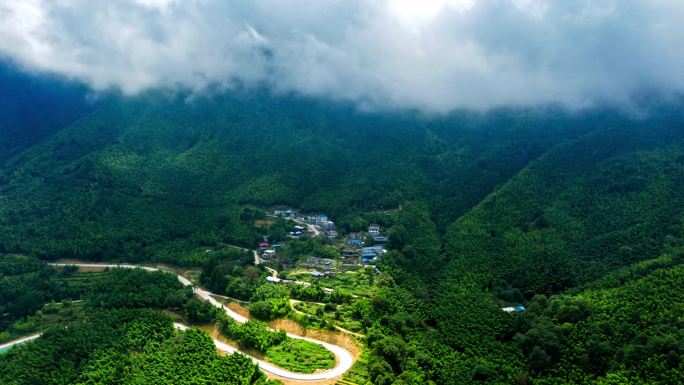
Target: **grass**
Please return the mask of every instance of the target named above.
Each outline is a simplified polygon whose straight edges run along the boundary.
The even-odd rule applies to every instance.
[[[72,276],[60,278],[64,283],[68,285],[71,289],[82,293],[87,292],[90,287],[99,279],[106,276],[107,272],[89,272],[85,273],[77,273],[72,275]]]
[[[281,344],[272,347],[268,349],[265,355],[266,360],[278,366],[291,371],[299,373],[313,373],[318,369],[324,370],[333,368],[336,362],[334,354],[326,349],[322,346],[308,341],[289,338]]]
[[[293,305],[295,309],[307,314],[315,316],[322,316],[326,313],[323,310],[323,306],[317,304],[304,302],[298,302]]]
[[[298,302],[293,305],[294,310],[307,314],[305,315],[295,312],[289,316],[301,325],[305,327],[310,327],[320,329],[326,328],[329,325],[335,325],[352,332],[360,333],[364,333],[364,327],[361,321],[354,312],[352,306],[346,304],[340,305],[336,305],[336,310],[332,311],[324,311],[324,307],[318,304],[303,302]],[[366,299],[354,299],[357,301]]]
[[[356,384],[361,385],[370,384],[369,376],[368,371],[368,353],[364,351],[349,371],[345,373],[343,379],[337,382],[337,385],[352,385]]]
[[[304,273],[292,274],[296,279],[312,283],[316,283],[323,287],[329,287],[335,289],[342,289],[360,296],[370,296],[374,281],[373,275],[368,273],[364,270],[359,270],[355,271],[349,271],[340,273],[332,277],[316,280],[311,277],[309,273]]]
[[[86,317],[85,311],[82,303],[73,303],[65,301],[66,305],[53,303],[47,304],[38,312],[23,319],[17,320],[5,331],[0,333],[0,343],[3,343],[24,337],[30,334],[44,331],[50,327],[71,321],[85,319]]]

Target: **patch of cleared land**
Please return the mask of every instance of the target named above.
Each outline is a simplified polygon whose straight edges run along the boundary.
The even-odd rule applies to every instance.
[[[302,340],[293,339],[289,338],[284,342],[268,349],[264,357],[270,362],[285,369],[295,372],[302,373],[313,373],[319,370],[325,370],[333,368],[336,362],[334,354],[320,345]]]

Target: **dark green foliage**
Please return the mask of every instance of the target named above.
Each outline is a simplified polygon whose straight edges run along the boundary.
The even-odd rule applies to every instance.
[[[149,383],[170,384],[220,383],[231,384],[247,384],[264,383],[265,379],[249,359],[239,354],[223,357],[217,356],[213,341],[201,331],[174,332],[170,318],[159,313],[136,308],[178,309],[191,322],[206,323],[226,316],[207,302],[194,298],[190,289],[182,286],[175,275],[162,272],[151,272],[141,269],[115,269],[102,273],[84,273],[72,277],[73,268],[57,272],[35,259],[19,257],[5,257],[2,264],[4,275],[27,278],[18,274],[29,268],[44,272],[46,280],[52,280],[62,286],[80,288],[86,300],[85,319],[48,329],[43,336],[35,342],[15,348],[0,357],[0,382],[4,384],[145,384]],[[250,324],[240,328],[239,340],[247,344],[252,343],[259,347],[266,347],[284,341],[284,333],[270,332],[261,324]],[[26,281],[38,289],[37,282]],[[75,280],[84,284],[73,285]],[[46,307],[45,312],[50,313],[50,307]]]
[[[179,308],[193,296],[190,287],[185,287],[180,283],[175,275],[159,271],[151,272],[140,269],[114,269],[96,281],[86,297],[86,302],[92,306],[110,308],[126,307],[131,308]]]
[[[295,372],[304,373],[312,373],[318,370],[332,369],[335,365],[335,355],[324,347],[320,345],[299,339],[290,338],[285,341],[269,349],[266,354],[266,358],[271,362],[278,366]]]
[[[287,337],[285,331],[273,331],[269,329],[265,323],[259,321],[251,320],[243,324],[239,324],[234,321],[223,314],[218,317],[218,321],[222,334],[228,338],[235,341],[242,346],[256,349],[263,353],[267,351],[269,347],[275,346],[285,341]]]
[[[376,217],[358,220],[363,212],[397,208],[409,200],[424,199],[438,228],[443,228],[553,145],[587,130],[576,118],[555,110],[531,113],[512,127],[507,125],[526,113],[503,111],[484,115],[458,114],[441,119],[359,113],[345,108],[296,99],[244,94],[191,101],[153,96],[105,100],[79,121],[7,161],[1,168],[0,209],[0,249],[53,258],[151,260],[198,266],[202,261],[187,257],[189,250],[224,242],[252,247],[260,236],[254,221],[261,213],[241,206],[286,204],[307,211],[322,211],[335,218],[344,230],[357,229]],[[597,122],[595,115],[578,120]],[[282,238],[277,226],[271,236]],[[609,115],[608,120],[622,118]]]
[[[182,310],[185,318],[194,323],[206,323],[213,322],[217,318],[220,311],[219,309],[206,301],[195,298],[191,298],[184,303]]]
[[[87,91],[84,86],[70,84],[56,77],[22,73],[14,69],[4,58],[0,58],[0,123],[0,165],[23,150],[32,146],[54,133],[66,127],[85,114],[91,109],[86,100],[85,95]],[[0,171],[0,191],[3,185],[3,177]]]
[[[274,311],[274,307],[272,303],[268,301],[258,301],[249,303],[249,312],[250,316],[260,320],[271,320],[277,317]]]
[[[660,383],[679,382],[676,356],[680,354],[666,339],[651,343],[641,342],[625,356],[639,357],[651,350],[669,358],[667,366],[653,357],[655,369],[637,379],[634,374],[646,370],[643,362],[630,361],[635,369],[619,370],[626,365],[619,357],[620,343],[610,343],[595,335],[585,340],[568,342],[564,339],[570,324],[585,325],[592,311],[586,300],[578,300],[561,306],[559,298],[551,297],[559,312],[552,318],[538,317],[528,325],[517,316],[504,313],[499,309],[509,304],[524,304],[537,293],[552,294],[581,284],[593,288],[613,287],[620,293],[623,285],[659,269],[677,265],[677,254],[650,262],[639,263],[606,276],[608,272],[642,259],[656,256],[661,250],[682,245],[684,170],[675,160],[682,156],[681,132],[661,128],[653,131],[632,130],[626,138],[613,131],[594,134],[560,146],[535,162],[456,222],[442,238],[446,245],[445,256],[441,255],[438,242],[431,242],[430,215],[419,205],[407,206],[390,232],[392,251],[384,257],[390,265],[384,268],[413,299],[432,306],[425,308],[424,322],[437,329],[437,333],[425,333],[409,309],[421,309],[420,305],[391,304],[401,290],[393,286],[386,295],[380,290],[374,299],[375,319],[380,335],[399,335],[408,345],[409,354],[401,354],[401,345],[381,337],[369,337],[371,356],[369,374],[376,383],[398,381],[398,376],[410,373],[444,384],[478,381],[493,383],[585,383],[618,378]],[[660,316],[645,316],[654,327],[676,336],[682,328],[670,319]],[[613,335],[622,322],[613,319],[600,332]],[[671,283],[677,289],[669,294],[675,309],[682,285]],[[612,313],[621,314],[630,305],[615,303]],[[531,315],[544,297],[537,296],[529,306]],[[424,352],[433,359],[419,363],[420,352]],[[524,334],[517,334],[522,324],[526,324]],[[416,259],[413,255],[437,257]]]
[[[254,294],[257,288],[263,284],[263,280],[264,272],[259,268],[253,266],[254,258],[250,251],[243,251],[236,249],[227,248],[212,253],[212,255],[209,259],[203,266],[200,281],[203,285],[211,291],[216,293],[243,300],[249,300]]]
[[[576,294],[535,296],[524,313],[505,314],[493,299],[472,283],[468,286],[461,280],[440,282],[443,290],[451,289],[449,296],[441,295],[442,301],[428,312],[436,317],[439,332],[426,331],[412,309],[422,307],[411,302],[412,295],[397,287],[376,293],[374,310],[365,317],[375,320],[375,325],[366,332],[367,343],[371,350],[369,374],[374,383],[396,383],[399,376],[416,376],[422,381],[433,381],[438,384],[482,382],[491,383],[553,384],[636,383],[679,384],[684,378],[684,351],[680,342],[684,332],[682,321],[684,305],[684,269],[681,252],[638,264],[609,275]],[[624,278],[627,271],[637,272],[630,278]]]
[[[286,246],[279,253],[287,257],[294,259],[301,256],[315,256],[323,258],[329,258],[334,259],[339,257],[339,251],[331,247],[327,241],[319,238],[304,238],[304,239],[289,241]]]
[[[654,128],[651,132],[622,130],[608,130],[559,147],[534,163],[453,225],[449,230],[447,250],[452,259],[451,268],[462,274],[476,274],[482,287],[493,287],[500,279],[519,289],[529,298],[536,293],[558,292],[599,277],[603,273],[647,257],[654,257],[659,254],[668,236],[682,236],[681,212],[684,202],[684,166],[673,161],[684,153],[680,133]],[[617,187],[634,180],[640,180],[638,189]]]
[[[23,256],[11,255],[0,255],[0,332],[5,330],[11,323],[18,319],[34,313],[46,303],[52,300],[59,301],[66,298],[77,299],[83,291],[71,286],[58,278],[71,275],[74,271],[66,270],[59,274],[44,262],[36,259]]]
[[[261,226],[259,229],[260,234],[267,237],[268,241],[272,243],[278,242],[282,242],[289,239],[287,235],[290,232],[294,231],[296,223],[293,221],[280,218],[275,218],[272,223],[268,226]],[[261,218],[254,218],[257,219],[263,219]]]
[[[435,225],[431,218],[427,205],[421,202],[415,202],[405,206],[399,214],[396,225],[390,229],[391,238],[389,247],[395,248],[395,252],[386,257],[389,261],[400,266],[407,271],[421,275],[428,276],[434,275],[435,271],[444,265],[444,260],[441,251],[441,242]]]
[[[14,349],[0,358],[0,382],[10,385],[39,384],[167,384],[171,385],[200,383],[253,384],[263,380],[263,376],[247,357],[237,354],[224,357],[218,355],[210,338],[201,331],[191,329],[185,332],[174,332],[171,321],[168,317],[145,310],[99,310],[87,322],[70,325],[68,329],[62,328],[51,329],[35,342]]]
[[[326,299],[326,294],[324,290],[318,285],[312,285],[308,286],[300,285],[293,285],[289,288],[290,290],[290,294],[292,298],[304,301],[318,302],[322,302]]]
[[[252,254],[224,248],[226,243],[252,247],[265,235],[276,241],[282,239],[290,224],[278,220],[270,228],[254,226],[268,206],[286,205],[313,212],[326,212],[344,231],[360,231],[373,221],[387,229],[390,241],[370,298],[354,299],[348,310],[365,330],[368,352],[367,373],[374,384],[440,384],[469,383],[564,384],[681,383],[682,298],[681,255],[675,252],[684,238],[684,153],[682,105],[645,106],[646,114],[638,120],[614,111],[506,110],[428,118],[402,114],[369,114],[293,98],[273,98],[257,93],[190,102],[150,96],[102,103],[84,118],[29,148],[21,144],[0,167],[0,251],[24,252],[47,258],[69,257],[163,261],[185,266],[203,266],[201,284],[213,291],[252,302],[250,311],[266,320],[283,314],[287,296],[263,289],[265,272],[252,265]],[[98,306],[176,307],[199,323],[213,317],[168,279],[151,275],[150,282],[130,282],[115,295],[94,284],[90,302]],[[223,333],[242,344],[263,351],[284,341],[284,336],[255,321],[242,326],[219,316]],[[292,241],[280,252],[291,259],[306,254],[336,257],[339,251],[320,240]],[[291,288],[289,295],[312,301],[348,302],[350,297],[341,292],[328,296],[314,286]],[[35,309],[38,302],[56,295],[29,273],[15,286],[37,287],[40,298],[21,298],[19,308]],[[502,306],[526,304],[527,312],[507,314]],[[104,362],[126,362],[121,354]]]
[[[661,268],[617,287],[588,290],[576,296],[565,295],[553,297],[549,300],[538,296],[530,305],[530,309],[525,315],[515,340],[527,357],[531,369],[535,372],[566,383],[591,383],[602,377],[620,377],[629,378],[631,382],[677,384],[684,381],[684,347],[680,342],[684,334],[682,319],[684,312],[684,297],[681,292],[684,285],[684,265],[671,268]]]

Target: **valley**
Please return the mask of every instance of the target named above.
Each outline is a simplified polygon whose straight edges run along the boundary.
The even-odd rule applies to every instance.
[[[177,385],[212,384],[271,385],[285,383],[404,385],[499,384],[538,385],[565,384],[683,384],[684,234],[684,103],[680,96],[645,96],[630,107],[600,105],[574,109],[561,105],[507,106],[479,111],[454,109],[439,115],[410,110],[364,109],[355,104],[247,87],[200,96],[183,89],[171,94],[156,89],[133,95],[106,93],[90,98],[87,90],[62,79],[37,78],[2,67],[0,99],[0,345],[39,335],[29,342],[0,347],[0,383],[11,385],[150,384]],[[27,116],[34,107],[46,115]],[[31,95],[44,94],[34,105]]]

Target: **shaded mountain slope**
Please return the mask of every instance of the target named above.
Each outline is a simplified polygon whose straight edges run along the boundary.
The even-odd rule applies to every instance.
[[[449,118],[429,119],[400,114],[372,114],[357,112],[349,108],[293,98],[274,98],[257,92],[195,100],[152,95],[131,99],[104,101],[89,115],[8,161],[1,176],[6,182],[0,188],[0,249],[32,253],[46,257],[147,258],[159,243],[181,242],[190,246],[222,240],[248,245],[256,236],[239,222],[239,206],[284,204],[327,213],[346,229],[353,229],[358,214],[366,210],[393,208],[412,200],[426,200],[441,229],[550,147],[589,130],[583,126],[577,128],[574,117],[553,110],[536,112],[528,124],[515,119],[522,111],[500,111],[485,115],[457,114]],[[544,121],[550,126],[541,135],[533,134]]]
[[[595,278],[617,267],[660,254],[667,236],[681,237],[684,217],[684,150],[682,127],[666,127],[654,125],[648,128],[616,128],[597,132],[559,146],[532,163],[502,187],[453,224],[447,234],[446,250],[451,260],[451,268],[458,274],[473,274],[483,287],[512,286],[528,297],[536,293],[557,292]]]

